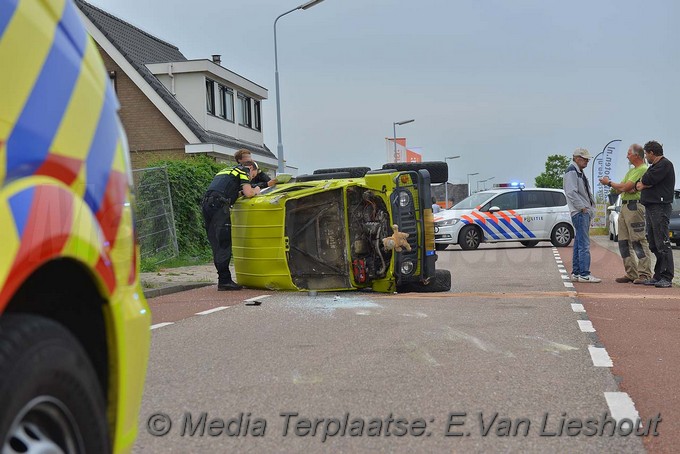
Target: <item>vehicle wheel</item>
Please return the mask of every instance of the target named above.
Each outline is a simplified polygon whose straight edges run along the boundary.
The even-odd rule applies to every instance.
[[[419,293],[430,293],[451,291],[451,275],[450,270],[436,269],[434,278],[426,285],[419,283],[410,283],[398,287],[397,291],[400,293],[406,293],[410,292]]]
[[[365,176],[366,172],[371,171],[370,167],[346,167],[344,168],[338,168],[318,169],[313,171],[313,174],[323,174],[336,173],[347,172],[350,174],[350,178],[360,178]]]
[[[617,242],[618,242],[618,234],[615,234],[614,237],[614,241]]]
[[[437,161],[430,161],[432,162],[408,163],[403,162],[395,163],[387,163],[382,166],[383,169],[394,169],[400,171],[416,171],[422,169],[427,169],[430,175],[430,180],[432,184],[444,183],[448,181],[448,163]]]
[[[435,249],[438,251],[442,251],[447,249],[448,245],[449,244],[439,243],[435,243]]]
[[[475,226],[471,225],[467,225],[460,230],[458,242],[463,250],[474,250],[478,248],[481,242],[481,234],[479,230]]]
[[[612,232],[610,230],[609,235],[609,239],[610,241],[614,241],[614,236]]]
[[[337,172],[333,173],[325,173],[301,175],[296,178],[295,182],[304,182],[325,180],[338,179],[342,179],[351,178],[350,173],[348,172]]]
[[[574,235],[572,227],[564,223],[556,225],[551,234],[551,243],[556,247],[568,247],[572,240]]]
[[[540,242],[538,241],[533,240],[531,241],[521,241],[520,243],[524,246],[528,248],[530,248],[535,246]]]
[[[42,317],[24,314],[8,314],[0,317],[0,400],[3,408],[0,414],[0,452],[55,452],[102,453],[112,451],[109,442],[105,398],[94,370],[85,352],[75,337],[60,324]]]

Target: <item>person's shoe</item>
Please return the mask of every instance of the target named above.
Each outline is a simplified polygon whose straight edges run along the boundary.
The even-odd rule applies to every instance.
[[[648,278],[641,277],[636,279],[633,282],[633,284],[639,285],[643,285],[648,279]]]
[[[574,282],[578,282],[579,280],[579,276],[575,274],[571,274],[571,281]]]
[[[600,283],[601,279],[596,277],[591,274],[590,275],[584,276],[579,276],[578,278],[578,282],[585,283]]]
[[[655,285],[656,288],[671,288],[672,286],[672,282],[666,279],[660,279]]]
[[[218,291],[225,291],[240,290],[244,287],[232,281],[229,282],[223,283],[218,284]]]
[[[627,283],[634,282],[634,280],[627,277],[628,276],[622,276],[624,277],[619,277],[615,279],[615,282],[620,283]]]
[[[651,286],[655,286],[659,281],[659,280],[652,278],[646,280],[642,283],[645,285]]]

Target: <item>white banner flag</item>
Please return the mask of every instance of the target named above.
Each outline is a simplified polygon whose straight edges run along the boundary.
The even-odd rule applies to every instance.
[[[613,181],[619,181],[623,176],[614,176],[613,172],[618,161],[618,150],[621,140],[617,139],[611,141],[604,147],[603,151],[596,156],[592,165],[594,174],[591,183],[593,188],[596,205],[596,213],[593,222],[593,227],[606,227],[606,208],[609,204],[608,196],[610,188],[601,184],[598,179],[607,176]]]

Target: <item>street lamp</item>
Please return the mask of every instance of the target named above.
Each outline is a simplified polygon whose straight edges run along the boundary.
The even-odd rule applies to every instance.
[[[445,209],[449,208],[448,187],[449,182],[448,181],[448,175],[449,177],[448,170],[448,166],[447,168],[447,179],[445,183]],[[451,160],[455,159],[460,158],[460,154],[455,156],[447,157],[444,158],[445,164],[447,160]]]
[[[496,177],[494,177],[493,176],[489,178],[485,181],[489,181],[495,178]],[[486,184],[485,184],[483,189],[486,190]]]
[[[484,183],[489,180],[487,179],[483,180],[478,180],[477,183],[477,192],[479,192],[479,185],[480,183]]]
[[[278,20],[282,17],[297,10],[306,10],[322,2],[324,0],[311,0],[278,16],[274,22],[274,39],[275,61],[275,75],[276,97],[277,120],[278,134],[277,156],[278,160],[278,164],[277,173],[284,173],[285,170],[284,165],[284,155],[282,139],[280,103],[279,75],[278,70],[277,39],[276,26]]]
[[[467,176],[468,195],[469,196],[471,195],[470,186],[470,176],[478,175],[479,173],[477,172],[475,173],[468,173]]]
[[[411,120],[406,120],[398,122],[394,122],[393,124],[394,150],[394,163],[398,162],[397,155],[397,146],[396,139],[397,141],[396,134],[396,125],[402,125],[410,123],[415,121],[415,119],[409,119]]]

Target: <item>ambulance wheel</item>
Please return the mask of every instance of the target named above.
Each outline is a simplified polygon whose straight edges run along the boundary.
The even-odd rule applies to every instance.
[[[407,293],[411,292],[418,293],[425,293],[446,292],[451,290],[451,274],[449,270],[437,269],[435,272],[435,276],[430,280],[428,284],[424,284],[419,282],[410,283],[399,286],[396,290],[400,293]]]
[[[0,317],[0,400],[2,407],[0,418],[0,452],[73,452],[102,453],[111,451],[108,433],[105,398],[96,374],[87,355],[76,338],[63,326],[49,319],[33,315],[21,314],[5,314]]]
[[[319,169],[313,171],[313,174],[323,174],[334,173],[347,172],[350,174],[350,178],[360,178],[365,176],[366,172],[370,171],[372,169],[369,167],[345,167],[341,168],[337,168]]]
[[[531,248],[537,245],[539,241],[535,241],[535,240],[533,241],[521,241],[520,243],[524,246],[528,248]]]
[[[399,171],[417,171],[423,169],[429,170],[431,184],[436,184],[443,183],[448,181],[448,163],[437,161],[431,161],[429,162],[409,162],[387,163],[382,166],[382,169],[393,169]]]
[[[438,251],[442,251],[447,249],[448,245],[449,244],[439,243],[435,243],[435,249]]]
[[[569,225],[565,223],[562,223],[555,226],[551,234],[551,243],[556,247],[568,247],[572,240],[574,235],[573,228]]]
[[[458,243],[463,250],[474,250],[478,248],[481,242],[481,234],[478,228],[472,225],[467,225],[460,230]]]

